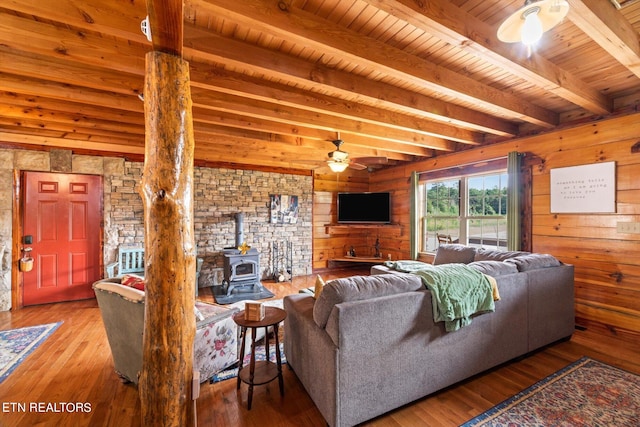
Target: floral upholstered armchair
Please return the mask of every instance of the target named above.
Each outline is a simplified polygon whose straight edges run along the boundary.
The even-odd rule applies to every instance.
[[[93,286],[109,342],[116,371],[123,380],[138,384],[138,375],[142,368],[142,361],[145,295],[143,287],[126,277],[110,278],[96,282]],[[204,382],[215,374],[238,362],[238,329],[231,316],[238,310],[199,302],[196,302],[194,313],[196,317],[196,333],[194,341],[194,368],[200,372],[200,381]]]

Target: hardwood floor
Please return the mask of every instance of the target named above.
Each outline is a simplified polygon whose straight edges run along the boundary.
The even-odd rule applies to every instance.
[[[95,299],[30,307],[14,312],[0,312],[0,330],[60,321],[64,322],[57,331],[29,356],[0,386],[0,426],[140,426],[140,409],[137,388],[131,384],[122,384],[114,371],[109,347]],[[589,328],[576,331],[571,340],[554,344],[525,358],[507,364],[363,424],[367,426],[456,426],[585,355],[640,374],[640,343],[618,337],[610,332]],[[285,397],[280,397],[277,381],[254,389],[252,410],[247,410],[247,385],[236,391],[236,381],[230,380],[214,384],[203,383],[197,405],[198,426],[326,426],[325,422],[292,371],[284,367]],[[294,278],[293,283],[264,283],[279,298],[314,284],[315,275]],[[88,412],[66,412],[62,403],[90,404]],[[325,279],[365,272],[361,269],[323,273]],[[214,302],[209,290],[201,290],[199,300]],[[29,410],[32,405],[44,405],[41,412]],[[25,404],[26,411],[17,410],[17,404]]]

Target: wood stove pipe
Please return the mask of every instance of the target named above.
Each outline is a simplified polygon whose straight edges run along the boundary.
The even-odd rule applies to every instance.
[[[244,213],[240,212],[235,214],[235,247],[237,248],[241,246],[245,241],[243,225],[244,221]]]

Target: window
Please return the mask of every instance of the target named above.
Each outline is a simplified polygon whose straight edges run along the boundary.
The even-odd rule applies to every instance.
[[[490,249],[507,250],[507,174],[505,170],[486,174],[426,181],[421,184],[421,252],[435,252],[438,246],[438,234],[450,236],[451,242]]]

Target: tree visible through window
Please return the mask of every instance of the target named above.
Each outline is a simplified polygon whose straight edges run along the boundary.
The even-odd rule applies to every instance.
[[[453,242],[477,247],[506,250],[507,240],[507,175],[505,171],[496,173],[425,182],[422,186],[422,216],[421,227],[422,245],[421,252],[434,252],[438,246],[438,234],[451,237]]]

